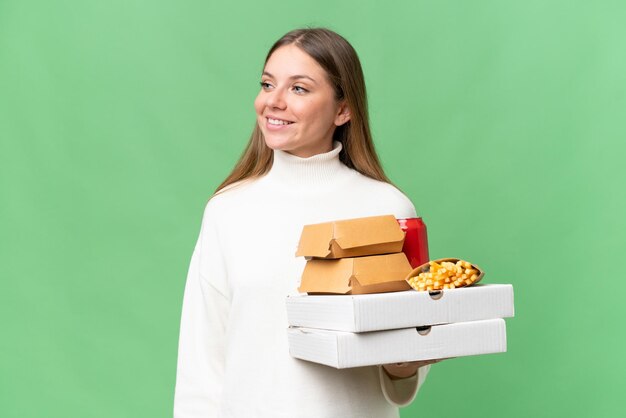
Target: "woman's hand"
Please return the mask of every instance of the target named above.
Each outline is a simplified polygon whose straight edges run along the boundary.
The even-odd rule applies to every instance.
[[[418,368],[445,360],[445,358],[440,359],[435,359],[429,360],[408,362],[398,363],[394,363],[382,365],[383,368],[389,377],[393,380],[401,379],[406,378],[413,376],[417,373]]]

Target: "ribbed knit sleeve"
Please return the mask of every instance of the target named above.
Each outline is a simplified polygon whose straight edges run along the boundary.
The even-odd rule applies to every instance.
[[[226,328],[230,305],[226,271],[220,249],[219,240],[213,217],[209,207],[207,207],[198,240],[193,253],[186,281],[181,319],[174,405],[174,418],[196,418],[217,416],[219,411],[224,371]]]

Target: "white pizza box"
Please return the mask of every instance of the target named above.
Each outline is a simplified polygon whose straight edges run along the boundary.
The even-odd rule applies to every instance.
[[[441,325],[359,333],[295,327],[288,328],[289,351],[292,357],[326,365],[340,369],[347,368],[413,361],[506,352],[506,328],[504,319],[491,319],[481,321],[463,322]]]
[[[486,284],[432,292],[411,290],[398,292],[355,295],[304,295],[288,296],[286,301],[289,326],[304,327],[353,332],[364,332],[489,319],[510,317],[514,316],[514,306],[513,287],[509,284]]]

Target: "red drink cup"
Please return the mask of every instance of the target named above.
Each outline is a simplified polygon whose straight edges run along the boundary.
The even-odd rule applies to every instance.
[[[410,264],[414,268],[426,263],[429,261],[427,234],[426,226],[421,217],[417,218],[397,219],[397,220],[401,228],[405,233],[405,239],[402,252],[403,251],[407,257]]]

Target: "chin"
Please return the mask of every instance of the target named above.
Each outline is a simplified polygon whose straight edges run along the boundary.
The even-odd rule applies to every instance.
[[[266,144],[269,148],[273,150],[288,151],[292,148],[294,148],[288,143],[290,142],[270,137],[264,135],[264,139]]]

